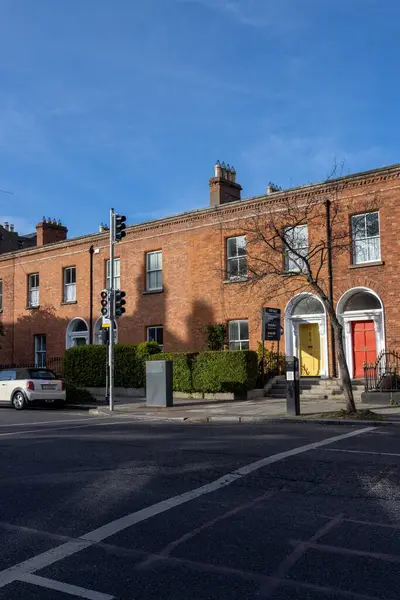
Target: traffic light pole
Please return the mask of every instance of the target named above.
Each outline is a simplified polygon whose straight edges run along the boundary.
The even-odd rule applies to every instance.
[[[109,382],[108,380],[109,387],[109,409],[112,413],[114,409],[113,386],[114,382],[113,380],[114,370],[114,299],[115,295],[114,282],[114,228],[115,224],[114,219],[114,209],[110,208],[110,268],[109,272],[110,276],[109,313],[110,317],[109,340]]]

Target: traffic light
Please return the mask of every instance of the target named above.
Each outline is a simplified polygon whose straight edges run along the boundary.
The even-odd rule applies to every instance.
[[[101,297],[101,313],[103,317],[109,318],[109,312],[110,308],[109,299],[109,293],[107,290],[103,290],[100,295]]]
[[[118,214],[115,214],[115,241],[120,241],[123,237],[127,236],[125,231],[126,227],[125,221],[126,223],[126,216]]]
[[[125,297],[126,295],[125,291],[117,290],[115,292],[115,317],[119,317],[123,315],[126,311],[125,307],[124,306],[126,303]]]

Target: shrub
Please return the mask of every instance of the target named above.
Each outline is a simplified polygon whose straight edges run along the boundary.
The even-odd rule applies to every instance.
[[[190,393],[193,391],[192,378],[192,365],[195,354],[191,353],[178,352],[164,353],[155,354],[150,357],[150,360],[173,360],[173,390],[176,391]]]
[[[106,363],[106,346],[100,345],[89,345],[71,348],[64,353],[64,376],[67,382],[76,386],[89,387],[104,387],[106,375],[105,371]]]
[[[223,350],[224,344],[225,344],[227,331],[226,330],[226,324],[222,323],[218,324],[213,324],[207,325],[206,331],[207,333],[207,348],[212,351],[219,350]]]
[[[72,404],[70,403],[79,404],[90,403],[94,402],[94,399],[90,392],[82,388],[78,388],[74,385],[70,383],[66,383],[66,404]]]
[[[232,351],[226,352],[222,351],[209,351],[200,353],[196,358],[193,364],[193,387],[194,391],[215,393],[220,392],[232,392],[240,394],[244,394],[250,389],[254,388],[257,380],[258,366],[257,353],[253,351]]]
[[[106,383],[106,357],[107,347],[103,345],[88,345],[72,348],[66,351],[64,357],[64,374],[66,381],[80,387],[104,387]],[[160,351],[159,345],[154,342],[147,342],[136,345],[132,344],[116,344],[114,351],[115,377],[114,386],[119,387],[133,387],[137,388],[144,387],[145,381],[145,361],[153,354]]]

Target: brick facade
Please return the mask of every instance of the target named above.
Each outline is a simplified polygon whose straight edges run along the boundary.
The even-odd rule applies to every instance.
[[[399,284],[398,263],[400,241],[396,226],[400,221],[400,165],[345,177],[327,184],[316,184],[239,201],[240,189],[233,176],[228,181],[218,172],[210,181],[211,207],[148,223],[128,227],[126,236],[116,247],[116,256],[120,258],[120,288],[126,291],[126,313],[118,322],[118,341],[127,343],[145,341],[147,327],[153,325],[164,326],[164,350],[199,350],[205,346],[205,325],[239,319],[248,319],[250,347],[255,349],[261,337],[260,314],[262,306],[277,306],[281,308],[285,335],[289,335],[285,310],[291,299],[289,292],[274,298],[267,298],[263,281],[253,286],[226,281],[226,239],[232,235],[241,235],[241,224],[252,214],[272,205],[278,209],[283,198],[323,198],[334,185],[338,201],[345,202],[351,195],[352,205],[348,215],[349,228],[351,213],[364,211],[366,198],[374,196],[379,211],[381,260],[376,264],[352,265],[351,252],[342,254],[334,263],[333,274],[335,303],[352,288],[367,288],[378,295],[383,305],[384,320],[375,326],[382,329],[383,342],[388,348],[400,350],[400,322],[397,317]],[[100,292],[106,285],[106,262],[109,256],[107,231],[66,241],[66,228],[52,223],[52,237],[42,232],[42,222],[38,227],[38,243],[36,247],[7,253],[0,256],[0,278],[3,290],[1,319],[6,335],[0,339],[0,363],[32,362],[34,353],[34,335],[46,335],[48,356],[62,356],[67,344],[67,329],[72,319],[81,318],[89,325],[90,313],[90,248],[94,249],[93,260],[93,329],[100,314]],[[163,292],[146,293],[146,252],[162,250],[163,262]],[[63,268],[76,266],[76,303],[63,303]],[[40,308],[28,308],[28,275],[34,273],[40,274]],[[328,359],[327,375],[332,372],[332,363],[329,322],[321,328]],[[308,232],[310,236],[325,236],[325,225],[322,212],[320,229]],[[290,349],[290,343],[283,337],[280,348]]]

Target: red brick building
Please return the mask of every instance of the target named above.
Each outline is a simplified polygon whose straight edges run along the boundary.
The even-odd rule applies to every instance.
[[[115,274],[117,286],[126,291],[126,313],[117,323],[118,341],[135,343],[156,337],[166,350],[197,350],[205,346],[205,329],[208,324],[228,323],[230,348],[256,348],[261,336],[260,311],[263,306],[281,307],[284,336],[280,345],[289,354],[298,353],[310,375],[329,376],[332,372],[330,329],[324,308],[318,298],[309,299],[309,289],[297,290],[293,297],[283,295],[275,298],[265,297],[263,283],[247,286],[242,277],[246,275],[246,240],[241,225],[254,211],[273,206],[278,210],[283,200],[315,198],[322,200],[334,190],[338,202],[345,203],[350,196],[352,200],[348,215],[349,232],[357,223],[359,233],[352,250],[334,261],[332,274],[335,305],[343,323],[347,358],[352,375],[360,375],[361,361],[372,360],[382,348],[400,349],[400,323],[397,312],[400,281],[398,262],[400,244],[397,226],[400,222],[400,165],[347,176],[327,183],[310,185],[283,191],[269,187],[269,193],[243,200],[235,172],[216,165],[215,176],[210,181],[210,207],[150,222],[128,227],[126,236],[116,247],[116,265]],[[4,326],[4,337],[0,338],[0,364],[40,361],[46,356],[61,356],[65,349],[75,345],[100,342],[100,291],[107,286],[108,235],[105,231],[67,240],[67,229],[59,223],[42,221],[37,225],[36,246],[0,254],[0,318]],[[304,231],[309,236],[326,234],[323,215],[318,231]],[[366,198],[372,195],[376,198],[374,209],[366,211]]]

